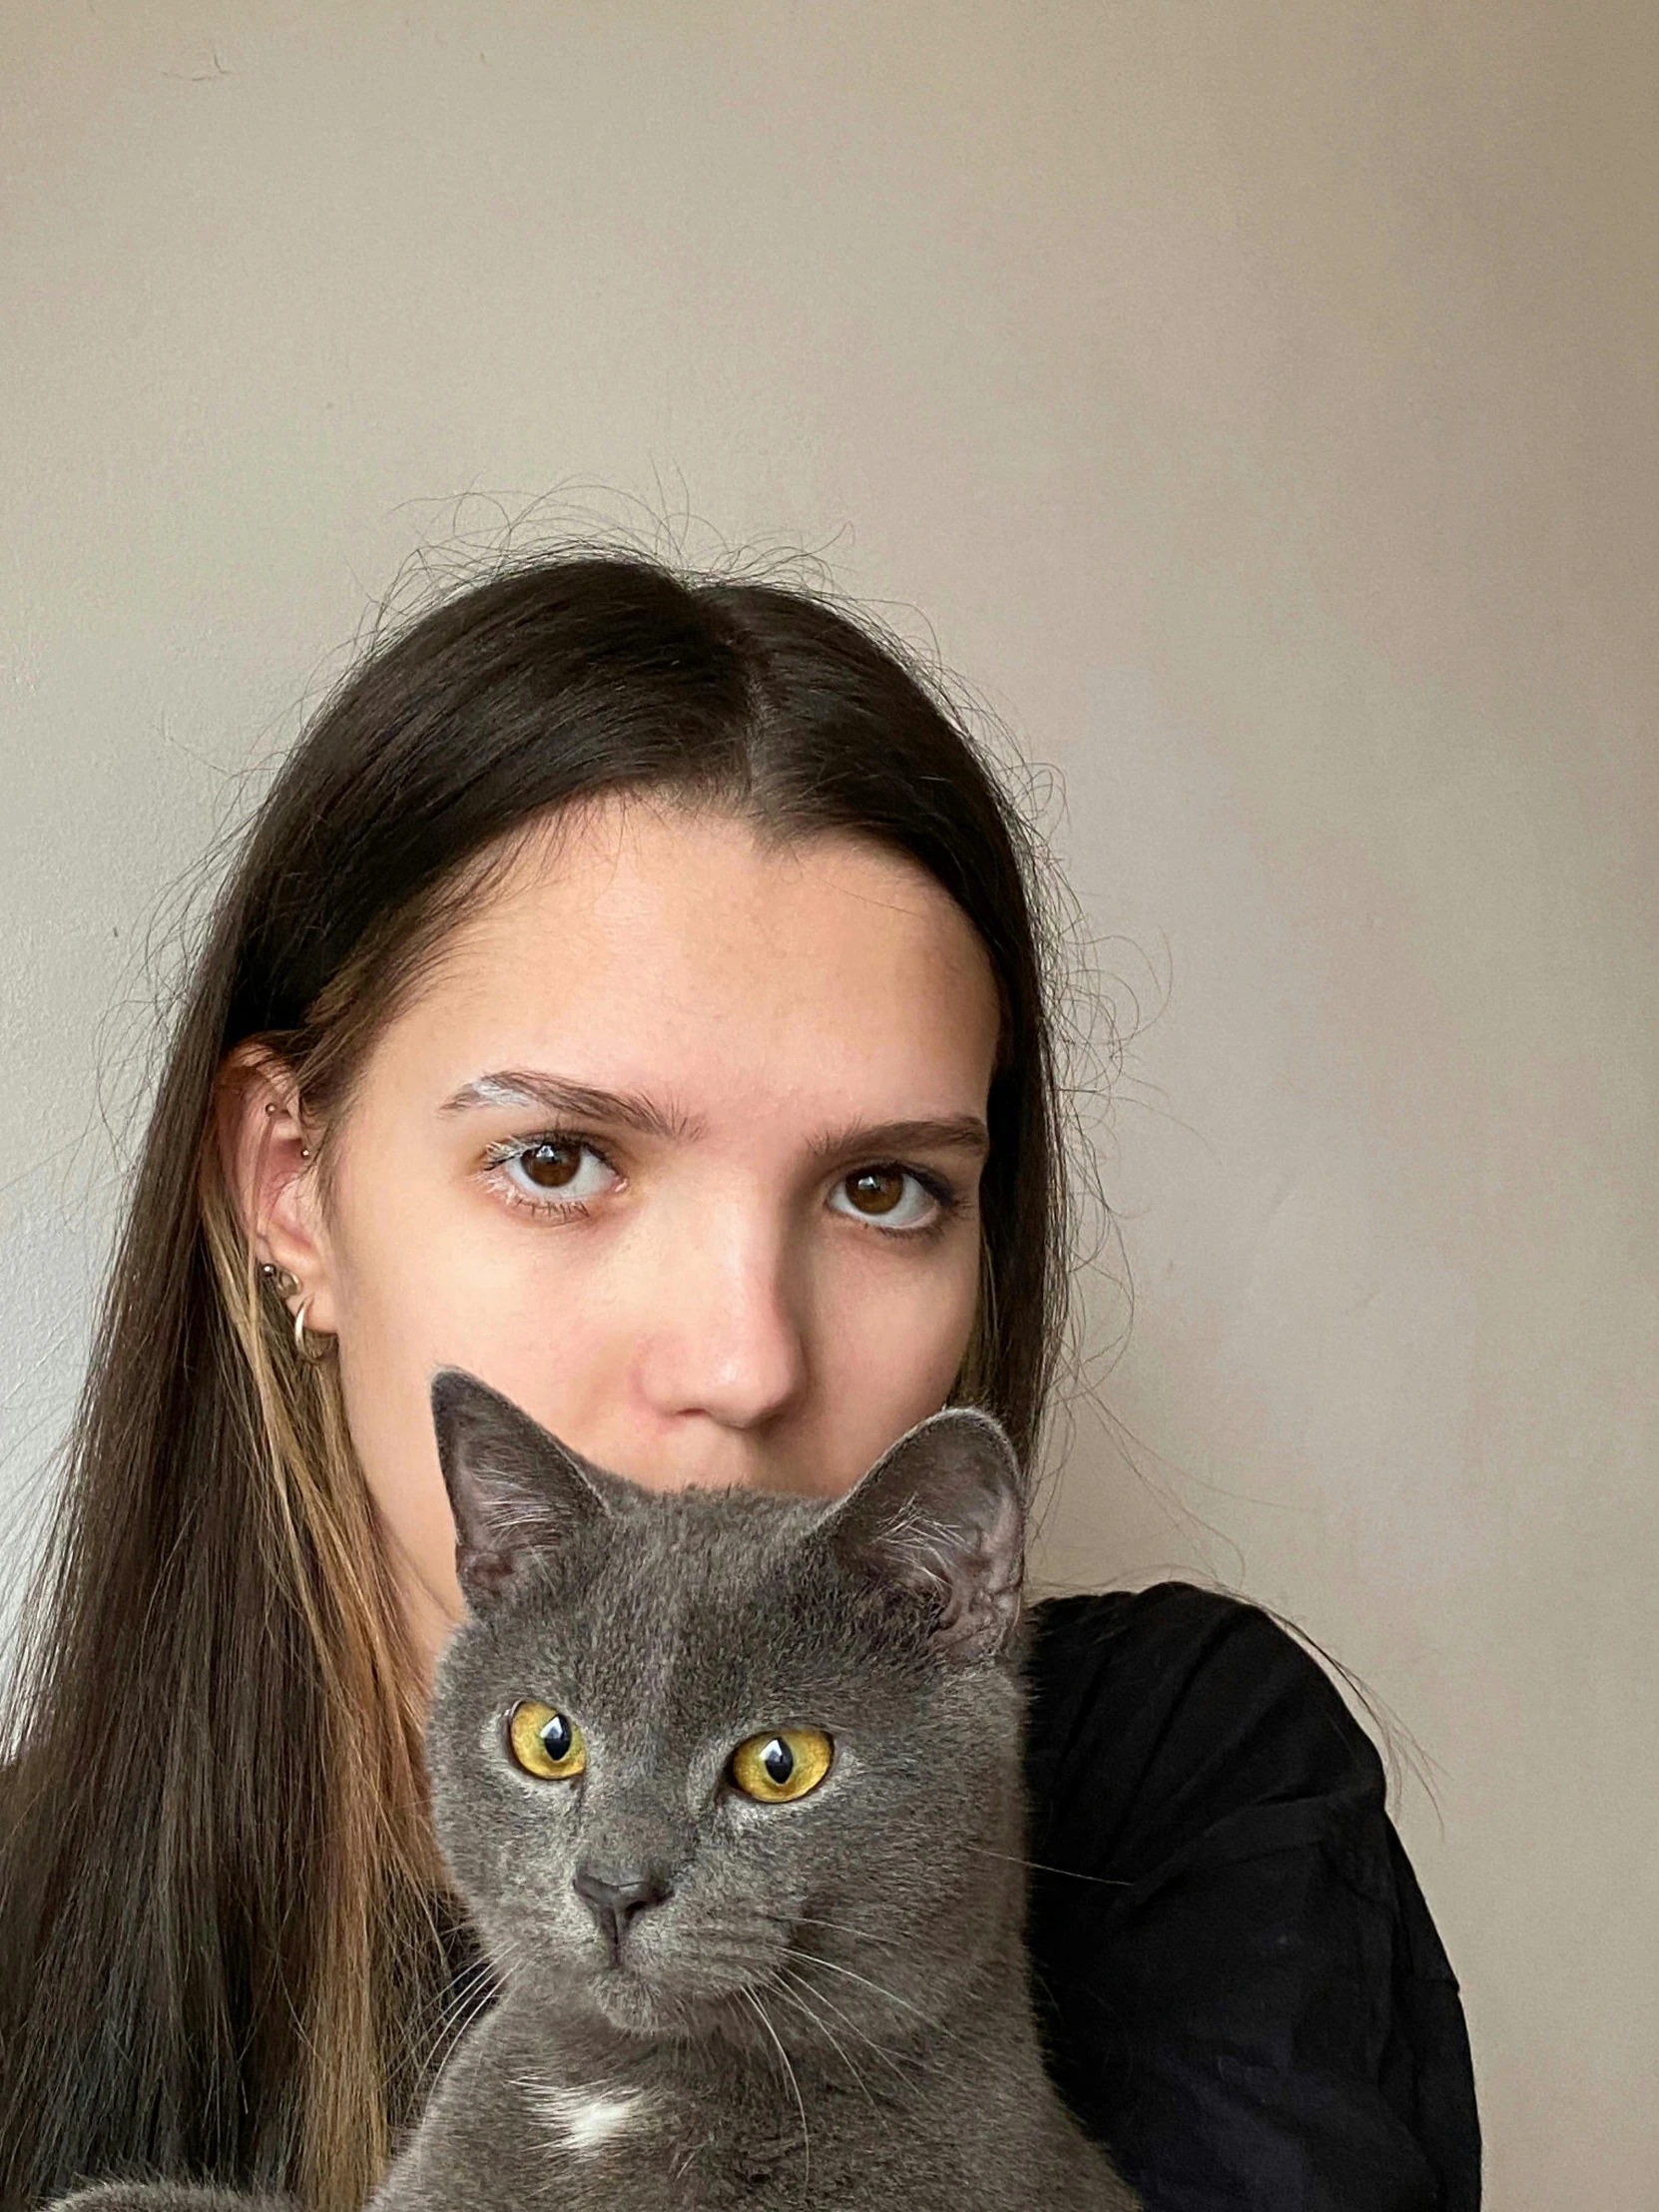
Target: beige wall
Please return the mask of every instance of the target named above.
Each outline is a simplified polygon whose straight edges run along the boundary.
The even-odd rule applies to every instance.
[[[940,648],[1067,783],[1059,840],[1111,970],[1142,998],[1104,1173],[1124,1225],[1140,1306],[1105,1396],[1143,1448],[1133,1474],[1085,1409],[1046,1538],[1053,1581],[1214,1573],[1296,1614],[1386,1700],[1431,1762],[1438,1806],[1408,1782],[1398,1814],[1468,1994],[1499,2212],[1659,2200],[1654,1168],[1656,265],[1656,11],[1562,0],[1032,4],[384,0],[10,0],[0,24],[0,700],[1,1534],[22,1560],[85,1344],[86,1309],[143,1086],[144,930],[293,725],[292,709],[411,548],[499,493],[509,506],[576,479],[680,511],[724,537],[822,546],[846,589],[926,611]]]

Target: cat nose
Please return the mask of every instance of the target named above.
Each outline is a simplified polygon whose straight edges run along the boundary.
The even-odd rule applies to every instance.
[[[673,1885],[666,1872],[658,1868],[629,1870],[615,1874],[601,1873],[587,1862],[578,1868],[571,1881],[574,1890],[587,1906],[616,1952],[629,1924],[639,1913],[665,1902],[673,1895]]]

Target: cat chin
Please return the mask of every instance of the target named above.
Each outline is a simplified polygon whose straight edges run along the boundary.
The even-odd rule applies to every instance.
[[[703,2037],[733,2014],[734,1992],[730,1984],[716,1990],[673,1988],[624,1968],[604,1973],[589,1985],[585,1995],[594,2012],[611,2030],[647,2039]]]
[[[613,1969],[594,1980],[587,1993],[594,2009],[610,2028],[629,2034],[649,2037],[696,2032],[711,2007],[647,1980],[634,1971]]]

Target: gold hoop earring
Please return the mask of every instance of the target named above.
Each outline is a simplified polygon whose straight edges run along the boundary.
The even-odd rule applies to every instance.
[[[301,1300],[294,1316],[294,1343],[297,1356],[306,1365],[319,1366],[331,1357],[336,1347],[336,1339],[319,1333],[313,1333],[308,1340],[304,1325],[305,1311],[311,1301],[309,1296]]]

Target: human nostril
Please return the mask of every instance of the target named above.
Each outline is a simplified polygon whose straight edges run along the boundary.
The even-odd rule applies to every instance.
[[[627,1927],[639,1913],[666,1902],[673,1895],[673,1885],[666,1873],[659,1869],[630,1870],[616,1874],[602,1873],[585,1863],[572,1875],[572,1888],[588,1907],[603,1934],[607,1936],[614,1950],[619,1950]]]

